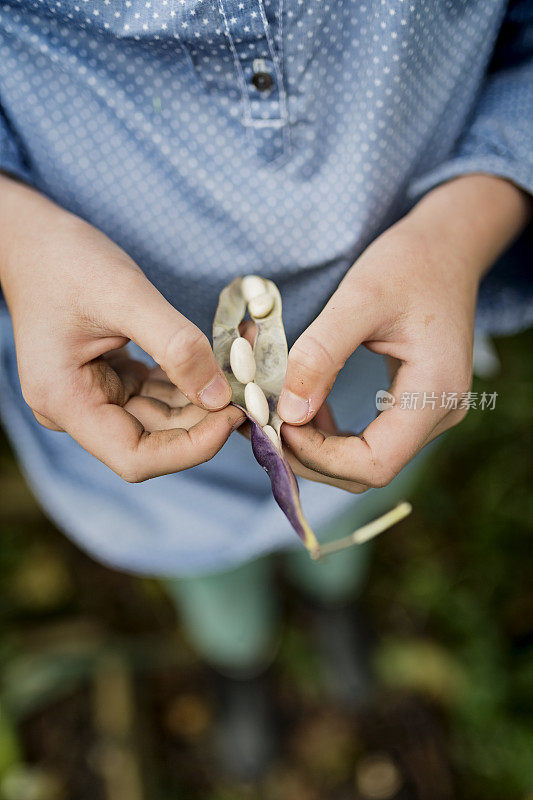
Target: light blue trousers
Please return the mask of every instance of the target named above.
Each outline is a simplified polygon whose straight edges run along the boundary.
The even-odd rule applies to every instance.
[[[252,671],[269,660],[274,652],[279,630],[279,611],[276,593],[272,581],[273,559],[269,556],[245,563],[236,569],[195,578],[167,580],[168,590],[176,605],[188,638],[200,656],[219,669],[230,671]],[[344,604],[359,593],[366,575],[371,545],[353,547],[328,557],[322,562],[313,562],[303,549],[282,554],[282,565],[285,573],[302,594],[321,604]],[[385,489],[374,490],[357,499],[348,513],[333,522],[320,538],[324,541],[343,537],[387,510],[406,495],[419,468],[419,458]]]

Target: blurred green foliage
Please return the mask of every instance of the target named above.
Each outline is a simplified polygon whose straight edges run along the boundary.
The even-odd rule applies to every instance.
[[[380,655],[382,676],[391,683],[415,686],[439,699],[449,713],[450,748],[463,796],[498,800],[529,797],[533,789],[533,604],[530,537],[533,527],[532,459],[533,445],[533,333],[498,341],[502,372],[488,380],[475,380],[473,391],[499,392],[494,411],[472,410],[461,425],[452,430],[433,454],[427,472],[414,497],[415,515],[397,538],[393,534],[379,541],[374,568],[375,580],[368,589],[393,637],[384,643]]]

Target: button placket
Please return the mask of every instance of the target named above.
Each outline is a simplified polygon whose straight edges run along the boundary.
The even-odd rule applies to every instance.
[[[262,157],[270,162],[284,155],[288,146],[288,115],[286,93],[281,65],[268,21],[261,0],[249,0],[234,6],[235,14],[229,16],[223,0],[219,0],[219,4],[240,78],[244,110],[242,123],[250,131],[255,145]],[[280,12],[283,7],[280,1]]]

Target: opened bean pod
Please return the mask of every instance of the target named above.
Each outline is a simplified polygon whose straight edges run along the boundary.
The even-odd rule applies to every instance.
[[[281,296],[274,283],[255,275],[235,279],[221,292],[213,326],[213,351],[232,388],[234,404],[245,412],[250,422],[252,450],[256,459],[269,475],[274,497],[314,560],[357,544],[362,544],[397,523],[412,511],[409,503],[401,503],[394,509],[343,539],[320,546],[302,512],[297,481],[283,451],[280,433],[282,421],[277,412],[277,405],[287,369],[288,351],[281,313]],[[253,345],[238,332],[247,311],[255,324],[255,337]]]
[[[314,559],[320,555],[320,546],[302,512],[297,481],[283,452],[280,433],[282,422],[276,410],[287,367],[288,350],[281,312],[282,306],[279,291],[273,282],[256,275],[250,275],[235,279],[221,292],[213,326],[213,351],[232,388],[234,404],[246,411],[251,427],[251,439],[254,456],[270,477],[274,497]],[[253,346],[239,333],[239,326],[248,312],[255,325],[255,338]]]

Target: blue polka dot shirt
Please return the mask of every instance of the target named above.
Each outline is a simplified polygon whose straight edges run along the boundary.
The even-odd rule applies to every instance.
[[[7,0],[0,4],[0,168],[16,175],[105,232],[135,259],[149,278],[178,309],[209,334],[219,290],[235,276],[254,271],[274,280],[282,291],[289,344],[311,322],[363,248],[433,186],[460,174],[482,172],[504,176],[530,192],[533,188],[533,1],[483,0]],[[43,505],[69,535],[100,559],[123,568],[147,573],[192,574],[228,567],[291,542],[293,535],[271,497],[265,475],[251,464],[249,444],[234,436],[213,461],[182,474],[128,486],[69,439],[38,427],[20,395],[10,323],[5,308],[0,313],[0,405],[4,422],[29,478]],[[496,266],[482,287],[477,326],[499,332],[525,327],[533,318],[533,301],[523,262],[518,255]],[[352,430],[365,424],[373,413],[372,392],[386,381],[380,358],[362,352],[350,361],[332,396],[339,416]],[[317,528],[355,502],[336,489],[302,485],[303,505]]]

